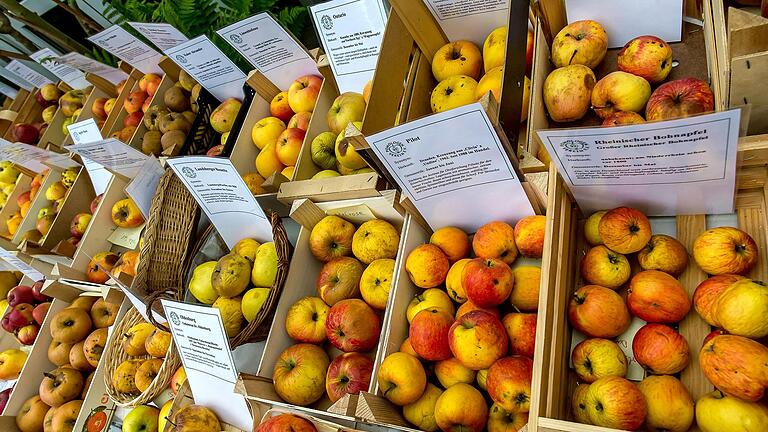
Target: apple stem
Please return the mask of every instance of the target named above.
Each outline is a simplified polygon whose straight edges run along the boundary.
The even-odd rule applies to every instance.
[[[43,375],[47,378],[54,380],[56,379],[56,376],[48,372],[43,372]]]

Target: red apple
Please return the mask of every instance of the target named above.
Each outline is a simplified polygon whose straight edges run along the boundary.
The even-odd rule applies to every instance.
[[[491,313],[479,310],[475,310],[464,314],[454,322],[449,331],[449,345],[452,353],[465,367],[475,370],[487,369],[498,359],[506,355],[508,348],[508,337],[502,323]]]
[[[593,425],[622,430],[638,430],[645,420],[647,412],[647,405],[644,397],[635,384],[622,377],[609,376],[601,378],[592,383],[586,391],[584,398],[587,416]]]
[[[295,166],[304,140],[305,133],[302,129],[296,128],[287,128],[278,138],[276,142],[275,152],[279,161],[284,165],[289,166]]]
[[[651,324],[644,325],[635,335],[632,344],[634,359],[650,373],[671,375],[680,372],[688,365],[690,357],[690,350],[685,338],[672,328],[662,324]]]
[[[39,129],[33,126],[33,125],[21,123],[14,126],[12,130],[13,135],[16,141],[27,144],[36,144],[39,137]]]
[[[70,226],[70,233],[74,236],[79,238],[83,236],[92,218],[92,215],[88,213],[78,213],[73,219]]]
[[[34,322],[33,312],[34,308],[31,304],[26,303],[22,303],[15,306],[9,311],[8,315],[10,322],[15,328],[19,328],[30,324]]]
[[[313,112],[323,79],[319,76],[315,75],[307,75],[298,78],[291,84],[288,90],[287,95],[290,108],[293,112]]]
[[[668,82],[658,87],[651,95],[646,107],[646,121],[668,120],[687,117],[698,114],[714,111],[714,96],[708,84],[696,78],[686,78]]]
[[[359,297],[360,295],[359,284],[363,271],[363,266],[357,259],[350,257],[339,257],[326,262],[321,269],[316,282],[316,286],[318,294],[328,306],[333,306],[342,300]]]
[[[38,305],[33,309],[32,313],[34,320],[38,325],[42,326],[43,321],[47,314],[51,304],[50,302],[45,302]]]
[[[489,368],[486,383],[487,391],[492,400],[508,412],[528,412],[530,407],[533,361],[528,357],[513,355],[513,356],[501,358]]]
[[[365,355],[358,353],[344,353],[333,360],[329,365],[326,377],[326,391],[331,402],[335,402],[340,399],[346,394],[358,394],[362,391],[368,391],[371,379],[373,365],[373,361]]]
[[[7,295],[7,299],[9,306],[13,307],[19,304],[24,303],[28,303],[30,304],[35,302],[35,299],[32,287],[25,285],[20,285],[11,289]]]
[[[105,104],[108,99],[106,98],[98,98],[94,100],[91,110],[94,116],[98,119],[104,120],[107,118],[107,114],[105,110]]]
[[[219,156],[224,152],[225,146],[221,144],[220,144],[210,148],[206,153],[206,156],[214,157]]]
[[[308,128],[309,122],[311,118],[312,113],[307,111],[301,111],[303,112],[298,112],[291,117],[287,124],[287,128],[297,128],[302,130],[306,132]]]
[[[278,414],[262,422],[254,432],[317,432],[316,427],[311,422],[304,418],[293,414]]]
[[[374,310],[363,301],[358,299],[347,299],[337,303],[329,310],[326,322],[326,336],[333,346],[344,352],[366,352],[372,350],[377,344],[381,331],[381,320]]]
[[[422,359],[430,361],[438,361],[445,360],[453,356],[449,345],[449,331],[454,321],[452,315],[440,308],[432,307],[420,311],[414,316],[409,329],[409,341],[413,349],[418,355]]]
[[[288,101],[288,92],[284,91],[275,96],[270,103],[270,112],[273,117],[276,117],[285,122],[288,122],[295,113],[292,111]]]
[[[675,323],[681,321],[687,314],[691,307],[691,303],[686,292],[678,280],[669,274],[656,270],[646,270],[636,274],[630,281],[627,299],[627,305],[631,313],[647,322],[662,323]]]
[[[644,78],[652,84],[658,84],[666,79],[672,69],[673,56],[671,47],[663,40],[655,36],[647,35],[634,38],[625,44],[618,54],[618,69]]]
[[[14,333],[16,329],[16,327],[11,324],[10,318],[8,313],[6,313],[0,322],[4,330],[9,333]]]
[[[536,330],[537,318],[537,314],[533,313],[517,313],[513,312],[508,314],[503,317],[502,322],[506,330],[510,340],[510,354],[526,356],[533,359],[534,351]]]
[[[48,302],[53,301],[51,297],[42,293],[41,291],[43,287],[43,280],[35,282],[32,286],[32,291],[34,298],[37,302]]]
[[[127,127],[131,126],[138,127],[143,120],[144,113],[141,111],[136,111],[125,116],[123,120],[123,127]]]
[[[572,326],[589,337],[613,338],[623,333],[630,325],[630,316],[629,311],[622,297],[611,289],[595,285],[586,285],[577,290],[572,296],[568,308],[568,319]]]
[[[496,306],[502,303],[508,298],[512,291],[514,284],[514,275],[508,265],[499,259],[491,258],[485,259],[479,258],[475,258],[465,265],[462,275],[462,284],[469,300],[479,307],[487,307]]]
[[[101,194],[97,196],[91,201],[89,208],[91,214],[95,214],[97,208],[103,197],[103,194]]]
[[[24,203],[31,201],[31,193],[30,191],[26,191],[18,196],[17,199],[17,205],[21,207]]]
[[[0,392],[0,413],[4,410],[13,389],[13,387],[10,387]]]

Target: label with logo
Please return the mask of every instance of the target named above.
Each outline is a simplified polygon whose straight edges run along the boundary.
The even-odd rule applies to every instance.
[[[44,48],[34,53],[30,54],[30,58],[42,66],[57,77],[75,89],[82,89],[87,87],[91,84],[85,78],[83,72],[67,64],[58,61],[60,55],[49,48]]]
[[[475,103],[407,123],[369,137],[368,143],[406,195],[410,198],[428,224],[434,229],[446,226],[455,226],[472,233],[485,223],[495,220],[514,222],[526,216],[533,215],[534,211],[511,162],[488,117],[480,104]]]
[[[349,91],[361,93],[366,83],[373,78],[380,49],[387,18],[387,14],[381,0],[333,0],[310,7],[311,15],[341,93]]]
[[[280,89],[286,90],[296,78],[310,74],[318,75],[318,69],[315,61],[301,44],[268,13],[263,12],[221,29],[216,32]]]
[[[669,121],[617,127],[545,130],[536,131],[537,136],[546,149],[582,210],[587,213],[623,205],[632,206],[649,215],[659,216],[683,214],[709,214],[732,213],[734,204],[736,160],[740,115],[740,109]]]
[[[198,82],[204,88],[220,101],[230,98],[242,99],[242,88],[246,78],[245,74],[218,48],[206,36],[202,35],[170,49],[165,50],[165,54],[176,63]]]
[[[167,163],[192,194],[225,242],[231,249],[242,238],[253,238],[261,242],[272,241],[272,230],[270,222],[232,163],[229,159],[197,156],[167,159]]]
[[[50,84],[54,83],[50,79],[18,60],[14,59],[5,66],[5,69],[18,76],[30,83],[35,87],[39,88],[46,84]]]
[[[65,146],[66,149],[81,156],[89,159],[113,172],[128,178],[135,178],[148,156],[136,149],[125,144],[118,140],[113,138],[89,143],[75,145]]]
[[[423,0],[426,5],[447,37],[449,41],[466,40],[474,42],[478,47],[482,48],[486,38],[495,28],[507,25],[510,6],[510,0]],[[502,40],[502,51],[504,48],[504,41]]]
[[[121,81],[127,79],[128,75],[121,70],[89,58],[79,53],[72,52],[58,58],[58,62],[70,65],[86,73],[91,73],[109,81],[114,84],[117,84]]]
[[[113,26],[88,38],[92,42],[139,70],[146,74],[150,73],[163,74],[162,70],[158,64],[162,57],[160,53],[156,51],[148,45],[134,36],[119,25],[113,25]]]
[[[186,36],[173,26],[166,23],[149,23],[127,22],[131,26],[144,36],[157,47],[163,51],[174,47],[189,40]]]

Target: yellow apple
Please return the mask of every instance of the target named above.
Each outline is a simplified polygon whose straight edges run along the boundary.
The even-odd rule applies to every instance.
[[[454,315],[454,307],[448,295],[443,290],[436,288],[431,288],[425,290],[414,297],[406,308],[406,317],[409,323],[410,323],[415,315],[422,310],[434,307]]]
[[[463,75],[475,79],[479,78],[482,67],[482,55],[479,48],[472,42],[464,40],[447,43],[436,51],[433,57],[432,64],[432,71],[434,76],[437,81],[442,81],[451,77]]]
[[[702,432],[723,432],[727,431],[760,432],[768,430],[768,406],[759,402],[750,402],[726,395],[720,391],[716,390],[700,397],[696,402],[695,410],[696,422]]]
[[[417,427],[421,430],[429,432],[433,432],[439,430],[435,418],[435,406],[439,397],[443,392],[439,388],[429,382],[421,397],[413,403],[403,406],[403,415],[405,419]]]
[[[582,118],[586,114],[592,103],[591,99],[596,80],[594,73],[590,68],[582,65],[569,65],[555,70],[548,75],[544,83],[543,92],[544,102],[551,119],[557,122],[571,122]]]
[[[455,75],[444,79],[433,89],[430,99],[432,112],[435,113],[441,112],[476,102],[475,94],[478,83],[472,77],[464,75]]]
[[[394,259],[377,259],[369,264],[364,270],[360,280],[360,288],[361,294],[366,303],[375,309],[385,310],[391,286],[395,263]]]
[[[507,29],[504,25],[493,30],[487,37],[484,42],[482,56],[486,75],[491,70],[497,67],[504,65],[506,54],[506,47]]]
[[[394,404],[402,406],[414,403],[421,397],[425,390],[426,386],[426,373],[422,365],[416,357],[402,352],[395,352],[384,358],[379,368],[377,380],[379,384],[380,390],[384,397]]]
[[[254,125],[251,132],[252,143],[261,150],[268,145],[274,144],[286,128],[285,122],[276,117],[272,117],[270,116],[257,121]]]

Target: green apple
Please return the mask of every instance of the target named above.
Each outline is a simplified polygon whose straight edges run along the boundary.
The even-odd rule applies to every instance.
[[[241,306],[241,310],[245,319],[249,322],[253,321],[261,309],[270,292],[270,288],[260,288],[252,288],[246,291],[242,299]]]
[[[122,432],[158,432],[158,428],[159,410],[154,407],[146,405],[141,405],[132,409],[124,418],[122,428]]]
[[[366,106],[365,100],[361,94],[353,92],[345,92],[336,98],[332,104],[327,114],[327,121],[329,129],[333,132],[339,134],[344,130],[350,122],[357,122],[362,121],[365,112]]]
[[[353,170],[361,169],[367,167],[367,163],[362,158],[356,151],[353,146],[344,141],[345,131],[342,131],[338,136],[335,143],[335,153],[337,161],[346,168]],[[359,129],[361,128],[362,124],[358,120],[352,124]]]
[[[319,167],[326,170],[335,168],[336,162],[336,158],[334,146],[337,136],[331,132],[323,132],[314,138],[311,143],[311,156],[314,163]]]
[[[37,218],[38,220],[50,215],[54,215],[55,213],[54,209],[50,206],[47,206],[42,208],[38,211]]]
[[[277,255],[274,243],[271,242],[261,244],[257,250],[253,265],[251,280],[254,286],[259,287],[271,287],[274,283],[277,271]]]
[[[314,175],[311,179],[321,179],[323,178],[338,177],[342,175],[338,172],[334,170],[330,169],[326,169],[319,172]]]
[[[2,161],[0,164],[0,182],[5,183],[15,183],[20,173],[13,165],[10,161]]]

